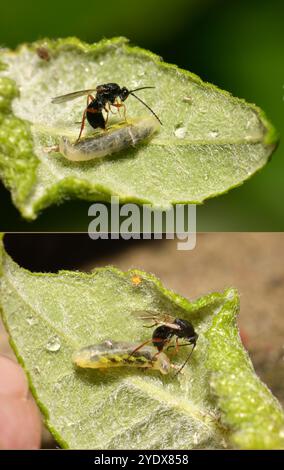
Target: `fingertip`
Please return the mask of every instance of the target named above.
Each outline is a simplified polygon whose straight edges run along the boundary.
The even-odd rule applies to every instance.
[[[23,370],[20,365],[19,365],[6,356],[0,356],[0,395],[5,396],[19,398],[26,398],[28,394],[28,384],[27,379]]]
[[[32,400],[28,399],[8,398],[4,396],[0,396],[0,449],[13,449],[17,450],[22,449],[39,449],[41,440],[41,421],[39,412],[35,404]]]

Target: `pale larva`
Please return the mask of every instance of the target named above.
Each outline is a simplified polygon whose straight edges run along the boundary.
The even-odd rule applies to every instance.
[[[82,140],[77,143],[72,143],[65,137],[61,137],[58,147],[58,151],[67,159],[74,162],[87,161],[104,157],[121,151],[131,147],[134,147],[146,140],[150,139],[160,126],[159,122],[154,118],[150,117],[146,117],[138,120],[132,121],[118,127],[110,128],[106,132],[101,132],[96,136]]]
[[[139,345],[139,343],[120,342],[109,340],[100,344],[88,346],[81,349],[73,354],[73,362],[76,366],[81,368],[102,369],[117,367],[131,367],[156,370],[160,371],[164,375],[169,373],[171,367],[175,367],[170,362],[169,358],[162,352],[157,354],[157,349],[152,346],[146,346],[142,347],[137,351],[133,352]]]

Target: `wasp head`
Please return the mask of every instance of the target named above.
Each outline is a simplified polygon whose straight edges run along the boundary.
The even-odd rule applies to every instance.
[[[179,338],[183,338],[187,340],[189,343],[194,345],[195,347],[198,338],[198,334],[196,333],[192,324],[188,321],[183,319],[177,318],[176,318],[174,322],[175,324],[179,326],[179,330],[176,330],[175,333]]]
[[[119,96],[122,101],[125,101],[128,97],[130,92],[129,91],[126,87],[122,87],[120,90]]]
[[[194,345],[195,348],[198,337],[198,335],[195,331],[194,335],[190,336],[191,337],[186,338],[189,342],[190,344]]]

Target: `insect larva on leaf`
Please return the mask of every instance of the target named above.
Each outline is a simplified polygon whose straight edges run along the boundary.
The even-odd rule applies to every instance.
[[[87,161],[100,158],[105,157],[129,148],[134,147],[146,140],[150,139],[159,127],[159,123],[153,117],[147,117],[136,120],[123,125],[116,126],[98,134],[98,135],[90,138],[86,138],[78,142],[73,144],[65,137],[61,138],[58,146],[49,148],[49,151],[56,151],[61,153],[68,160],[76,162]]]
[[[152,346],[146,346],[141,348],[136,352],[132,353],[138,345],[137,343],[119,342],[109,340],[99,344],[85,347],[74,353],[72,359],[74,364],[79,368],[104,369],[118,367],[130,367],[157,370],[163,375],[168,374],[173,366],[170,362],[169,358],[162,352],[158,354],[156,349]]]

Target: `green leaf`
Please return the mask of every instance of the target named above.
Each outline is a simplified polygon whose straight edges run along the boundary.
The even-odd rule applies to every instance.
[[[234,445],[243,448],[284,448],[284,415],[277,401],[255,375],[250,361],[240,342],[236,325],[236,317],[239,307],[238,293],[233,289],[208,295],[192,302],[164,288],[155,277],[140,271],[122,272],[112,267],[96,270],[90,274],[63,271],[56,274],[33,274],[19,267],[3,250],[3,266],[0,281],[0,295],[3,320],[10,335],[12,346],[29,379],[31,389],[42,411],[48,427],[62,447],[103,449],[136,448],[164,449],[169,448],[221,448]],[[112,371],[76,370],[72,363],[72,354],[82,347],[102,342],[107,339],[138,342],[149,338],[152,333],[131,315],[132,310],[153,309],[191,320],[199,335],[197,346],[183,374],[162,376],[159,372],[123,368]],[[174,363],[181,364],[189,352],[182,347],[178,354],[171,358]],[[141,283],[133,282],[133,276],[140,277]]]
[[[275,131],[259,108],[234,97],[212,85],[205,83],[197,76],[165,63],[152,53],[128,45],[124,38],[108,39],[91,46],[71,38],[56,41],[47,40],[28,45],[23,45],[14,52],[2,50],[0,56],[2,67],[0,75],[0,173],[5,185],[11,190],[13,201],[25,218],[34,219],[43,208],[71,197],[93,200],[110,200],[111,195],[119,196],[121,202],[130,201],[150,204],[154,207],[166,208],[175,203],[201,203],[207,198],[221,194],[239,185],[265,165],[277,142]],[[47,154],[45,148],[57,143],[61,135],[65,134],[77,138],[79,126],[74,123],[81,120],[85,102],[84,98],[61,105],[50,104],[52,97],[79,89],[90,88],[111,81],[130,88],[155,84],[157,90],[147,90],[140,92],[140,96],[156,111],[163,123],[158,134],[147,144],[114,156],[91,162],[75,164],[67,161],[59,154]],[[134,98],[129,97],[126,104],[129,118],[149,115],[147,110]],[[51,60],[45,61],[36,53],[39,47],[47,49]]]
[[[213,318],[211,326],[205,334],[208,341],[208,368],[213,372],[210,383],[211,389],[218,397],[219,406],[224,413],[224,421],[233,431],[231,438],[233,444],[238,447],[248,449],[268,449],[284,447],[284,416],[282,407],[264,383],[256,376],[251,362],[239,339],[239,334],[236,322],[236,316],[238,312],[238,305],[235,291],[229,290],[227,294],[227,299],[220,313]]]

